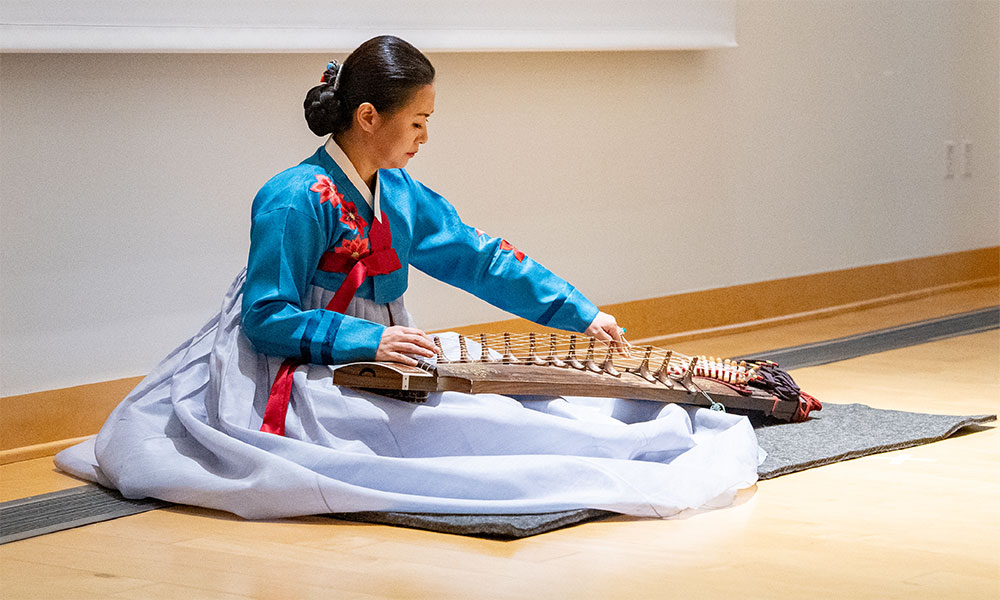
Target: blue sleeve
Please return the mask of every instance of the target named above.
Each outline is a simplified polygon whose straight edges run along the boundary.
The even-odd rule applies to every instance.
[[[574,287],[500,238],[493,238],[463,223],[455,210],[445,199],[417,182],[413,182],[414,193],[419,196],[415,199],[415,217],[411,264],[431,276],[467,291],[497,307],[539,324],[565,330],[583,332],[598,314],[598,308]]]
[[[305,362],[331,364],[374,359],[385,326],[376,323],[321,309],[303,310],[304,301],[321,256],[328,247],[328,236],[315,215],[306,214],[293,207],[285,206],[254,215],[251,228],[251,237],[246,280],[243,290],[242,319],[243,330],[258,351],[271,355],[297,358]]]

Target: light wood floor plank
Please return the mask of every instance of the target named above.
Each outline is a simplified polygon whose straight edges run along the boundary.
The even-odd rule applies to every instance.
[[[52,456],[12,463],[0,466],[0,502],[4,502],[17,499],[61,490],[79,486],[85,482],[66,475],[54,467]]]

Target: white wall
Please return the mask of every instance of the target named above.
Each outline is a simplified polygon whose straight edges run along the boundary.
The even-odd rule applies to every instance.
[[[438,100],[429,143],[409,170],[454,202],[467,222],[507,239],[574,283],[600,304],[992,246],[1000,242],[1000,49],[998,2],[900,2],[741,2],[737,8],[737,49],[699,52],[436,54]],[[142,374],[212,314],[234,275],[245,264],[249,204],[267,177],[309,155],[320,142],[305,127],[300,108],[305,92],[320,77],[327,55],[5,55],[0,58],[0,200],[1,394],[8,395]],[[460,292],[415,274],[407,300],[419,322],[429,329],[493,320],[505,315]],[[944,178],[944,140],[973,141],[973,177]]]

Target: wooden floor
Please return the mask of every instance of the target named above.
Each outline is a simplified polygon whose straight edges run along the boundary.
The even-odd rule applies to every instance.
[[[1000,598],[1000,432],[991,427],[941,442],[827,466],[762,482],[741,494],[736,506],[665,520],[614,518],[517,541],[492,541],[376,525],[348,523],[319,517],[252,523],[219,512],[190,508],[164,509],[0,546],[0,598],[181,598],[189,600],[204,598],[712,598],[736,596],[754,598]],[[862,402],[876,407],[953,414],[997,413],[1000,408],[1000,332],[992,331],[796,371],[794,375],[802,387],[828,403]],[[1000,303],[999,290],[980,288],[755,332],[685,342],[674,347],[685,353],[733,355],[820,340]],[[6,500],[80,485],[54,470],[48,458],[0,466],[0,499]]]

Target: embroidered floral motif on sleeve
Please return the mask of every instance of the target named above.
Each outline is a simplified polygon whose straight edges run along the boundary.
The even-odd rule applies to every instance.
[[[518,262],[522,262],[526,255],[522,252],[518,250],[505,239],[501,239],[500,246],[501,250],[508,251],[513,251],[514,255]],[[485,235],[489,237],[485,232],[477,227],[474,227],[477,236],[481,237]]]
[[[368,223],[363,218],[358,215],[356,205],[352,202],[341,202],[340,204],[341,214],[340,221],[349,227],[360,232],[364,230]]]
[[[505,239],[501,239],[501,243],[500,246],[501,250],[506,250],[513,251],[514,255],[518,262],[522,262],[525,257],[524,253],[518,250],[513,246]]]
[[[345,239],[339,246],[334,249],[334,253],[345,255],[356,261],[366,257],[370,251],[368,238],[359,236],[352,239]]]
[[[317,182],[310,187],[310,191],[320,192],[320,203],[328,201],[334,206],[340,205],[343,199],[343,195],[338,192],[336,186],[328,176],[324,175],[316,175]]]

